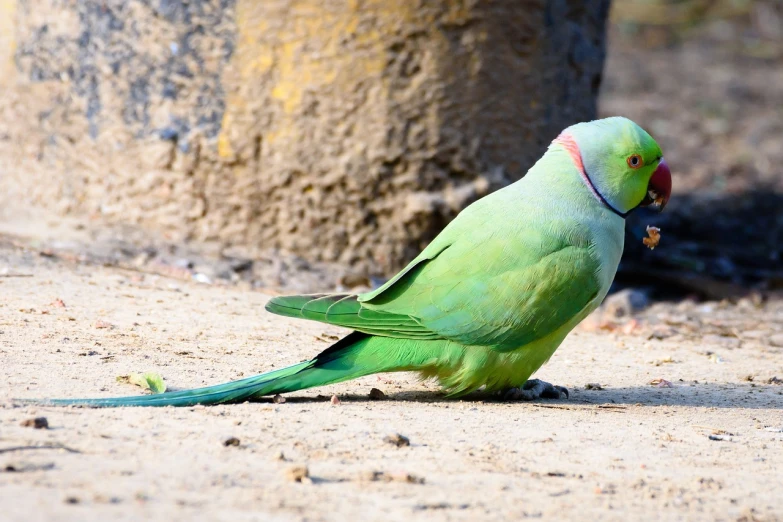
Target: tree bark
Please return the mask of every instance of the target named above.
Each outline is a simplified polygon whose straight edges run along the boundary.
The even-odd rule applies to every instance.
[[[604,56],[605,25],[610,0],[415,0],[395,2],[387,0],[117,0],[70,2],[59,0],[0,0],[0,158],[10,166],[0,189],[11,199],[53,212],[70,213],[164,232],[175,238],[276,248],[311,259],[349,263],[365,271],[388,273],[408,261],[462,208],[487,192],[519,179],[565,125],[594,118]]]

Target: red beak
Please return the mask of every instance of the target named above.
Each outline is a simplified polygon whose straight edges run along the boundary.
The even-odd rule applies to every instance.
[[[662,157],[658,166],[651,177],[647,189],[647,194],[641,204],[641,206],[646,206],[655,205],[660,213],[663,209],[671,196],[672,181],[670,169]]]

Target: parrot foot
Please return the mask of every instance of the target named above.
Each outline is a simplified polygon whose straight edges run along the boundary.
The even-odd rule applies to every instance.
[[[569,393],[567,388],[560,386],[553,385],[547,382],[537,379],[530,379],[522,387],[516,388],[512,388],[502,393],[504,400],[517,400],[530,401],[543,398],[546,399],[554,399],[569,398]]]

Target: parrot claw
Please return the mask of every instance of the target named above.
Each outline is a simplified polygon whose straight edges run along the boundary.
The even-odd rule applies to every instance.
[[[517,400],[530,401],[543,398],[546,399],[554,399],[569,398],[569,393],[567,388],[561,386],[557,386],[538,379],[530,379],[522,387],[516,388],[512,388],[503,393],[504,400]]]

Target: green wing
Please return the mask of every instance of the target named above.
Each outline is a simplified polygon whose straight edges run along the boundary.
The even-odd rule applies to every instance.
[[[426,256],[416,260],[394,279],[375,291],[360,295],[326,295],[279,297],[271,300],[266,309],[279,314],[307,318],[347,327],[373,335],[420,339],[447,339],[470,345],[486,345],[501,351],[513,350],[551,333],[567,323],[586,308],[598,295],[600,290],[597,278],[598,263],[587,246],[552,242],[534,234],[527,234],[527,244],[512,237],[490,237],[478,242],[457,241],[442,248],[432,257]]]
[[[439,339],[440,335],[423,326],[411,316],[374,310],[364,307],[357,299],[355,294],[315,294],[311,295],[284,296],[272,298],[265,307],[268,311],[281,315],[309,319],[345,327],[373,335],[415,339]]]
[[[391,313],[380,310],[374,310],[364,306],[359,301],[359,296],[355,294],[312,294],[275,297],[267,303],[266,310],[279,315],[309,319],[354,329],[368,334],[391,337],[418,339],[438,339],[443,338],[439,334],[422,325],[415,317],[405,313]],[[443,239],[448,234],[441,234],[415,259],[409,265],[378,289],[362,295],[370,298],[383,292],[388,288],[404,286],[408,280],[414,279],[423,266],[450,246],[451,242]]]
[[[377,311],[411,316],[424,327],[444,338],[470,345],[487,345],[502,351],[515,349],[547,335],[569,322],[595,300],[600,291],[597,275],[598,264],[588,247],[562,244],[548,246],[538,237],[529,237],[536,248],[534,252],[513,238],[493,237],[472,248],[468,245],[454,244],[425,266],[409,280],[403,279],[393,286],[371,297],[359,296],[361,306]]]

